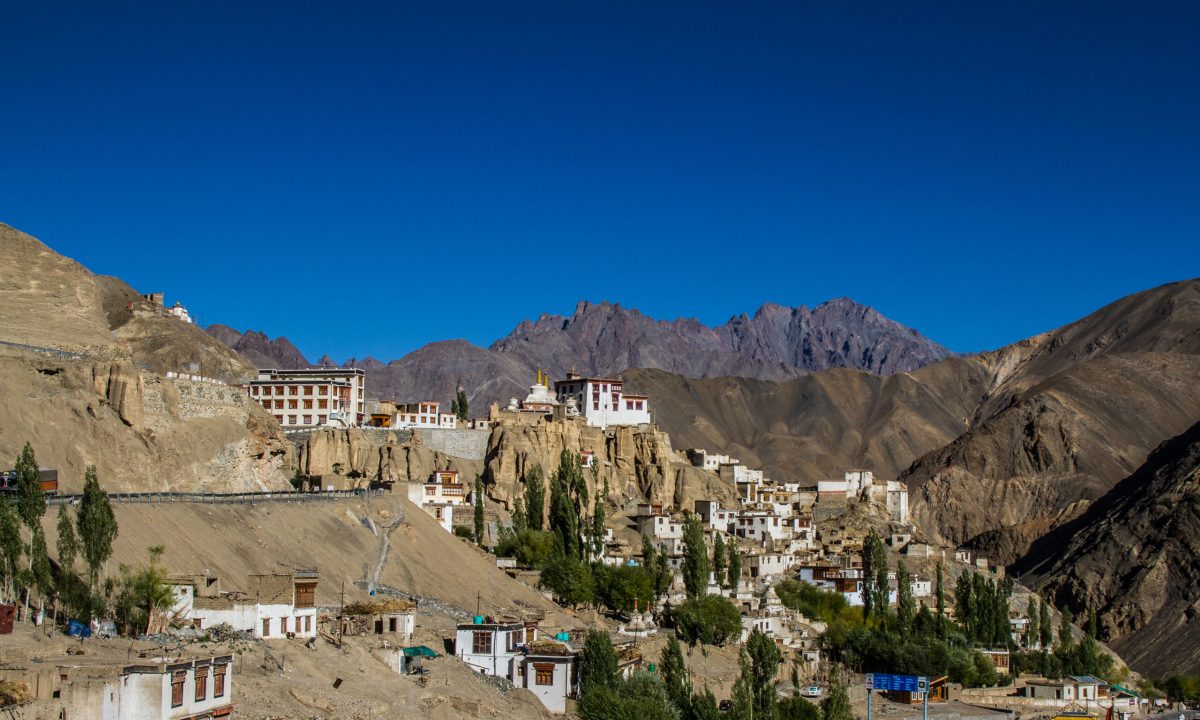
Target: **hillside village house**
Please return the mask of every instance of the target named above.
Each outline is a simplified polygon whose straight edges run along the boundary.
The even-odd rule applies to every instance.
[[[407,403],[398,403],[391,400],[368,403],[370,410],[369,424],[374,427],[402,429],[427,428],[458,429],[458,420],[455,414],[440,411],[440,403],[433,401],[426,401]]]
[[[266,639],[292,637],[309,638],[317,635],[317,615],[315,603],[315,592],[318,581],[317,571],[313,570],[286,574],[250,575],[246,592],[221,592],[218,578],[205,576],[172,576],[166,580],[175,598],[171,614],[200,630],[224,623],[239,631],[250,631],[254,637]]]
[[[62,689],[60,717],[65,719],[86,718],[128,718],[132,720],[218,720],[231,717],[234,709],[232,684],[233,672],[232,655],[196,659],[125,666],[115,678],[76,681],[68,684]]]
[[[648,396],[624,393],[622,380],[618,378],[586,378],[577,373],[568,373],[565,380],[554,383],[556,401],[561,404],[567,403],[568,398],[572,398],[577,411],[592,427],[625,426],[647,424],[651,422]]]
[[[435,470],[427,481],[421,486],[411,486],[409,490],[411,502],[418,505],[439,504],[460,505],[466,503],[470,491],[462,481],[457,470]]]
[[[286,428],[354,427],[365,423],[365,372],[357,368],[314,368],[289,370],[269,369],[259,370],[258,377],[243,386],[251,399],[258,402]]]
[[[495,622],[488,618],[476,618],[479,622],[458,624],[456,634],[455,655],[473,670],[484,674],[512,679],[516,676],[518,659],[524,656],[523,645],[537,639],[537,627],[520,621]]]
[[[739,511],[735,510],[722,508],[719,501],[713,500],[696,500],[695,505],[695,511],[704,527],[727,533],[732,533]]]
[[[673,520],[663,512],[662,504],[656,503],[652,504],[644,503],[638,505],[635,521],[639,532],[644,535],[659,539],[681,539],[683,535],[683,522]]]
[[[1041,704],[1058,707],[1065,707],[1078,704],[1086,705],[1108,697],[1108,686],[1106,682],[1092,676],[1072,676],[1059,680],[1030,679],[1023,690],[1024,697],[1037,699]]]
[[[693,466],[712,471],[718,471],[721,465],[734,465],[739,464],[737,460],[727,455],[712,453],[702,449],[689,449],[686,454]]]
[[[576,672],[576,660],[577,654],[566,646],[558,643],[539,642],[530,644],[528,653],[521,658],[514,684],[530,690],[549,711],[555,713],[565,713],[567,698],[574,696],[577,683]]]

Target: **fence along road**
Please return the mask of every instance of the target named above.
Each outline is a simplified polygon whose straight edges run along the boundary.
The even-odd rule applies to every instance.
[[[315,502],[354,498],[367,498],[382,495],[386,491],[375,489],[314,492],[286,491],[282,492],[212,493],[177,492],[109,493],[107,498],[114,503],[204,503],[208,504],[229,503],[290,502]],[[53,495],[47,498],[48,504],[76,504],[82,499],[82,494]]]

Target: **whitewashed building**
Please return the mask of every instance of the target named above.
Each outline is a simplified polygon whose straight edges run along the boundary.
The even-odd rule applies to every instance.
[[[528,627],[524,622],[484,622],[458,624],[456,634],[455,655],[474,671],[489,675],[508,678],[511,682],[516,676],[519,661],[524,655],[523,646],[536,640],[536,627]]]
[[[287,370],[273,369],[259,369],[258,377],[243,386],[250,398],[259,403],[285,428],[352,427],[365,423],[365,372],[357,368],[312,368]]]
[[[272,639],[292,637],[309,638],[317,635],[315,595],[318,578],[316,571],[300,571],[288,574],[249,575],[246,592],[233,591],[221,592],[218,578],[202,576],[173,576],[166,581],[176,599],[170,611],[173,616],[201,630],[225,623],[236,630],[251,632],[255,638]]]
[[[217,720],[233,717],[233,656],[217,656],[198,659],[163,661],[124,666],[116,677],[106,679],[78,680],[65,685],[60,692],[61,711],[55,717],[106,720],[190,720],[202,718]]]
[[[651,419],[648,396],[625,393],[622,380],[618,378],[586,378],[576,373],[568,373],[565,380],[554,382],[556,401],[564,404],[571,398],[578,413],[587,420],[588,425],[602,428],[610,426],[632,426],[651,423]]]
[[[520,659],[519,674],[513,684],[531,691],[550,712],[558,714],[566,713],[566,699],[575,695],[577,683],[575,675],[576,653],[565,646],[554,643],[539,643]]]

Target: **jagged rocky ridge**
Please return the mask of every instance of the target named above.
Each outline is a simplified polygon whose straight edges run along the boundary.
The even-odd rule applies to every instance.
[[[609,376],[631,368],[658,368],[690,377],[738,376],[780,381],[835,367],[857,369],[881,375],[910,371],[953,355],[946,348],[852,300],[843,297],[812,308],[765,304],[752,316],[740,315],[717,327],[708,327],[691,318],[662,322],[616,304],[580,302],[571,316],[543,315],[535,322],[525,321],[486,350],[459,340],[432,343],[385,365],[372,358],[346,360],[345,364],[367,370],[370,393],[381,398],[448,400],[462,386],[477,407],[525,394],[531,378],[538,367],[559,378],[569,370]],[[210,326],[213,335],[261,365],[309,364],[284,337],[270,342],[260,332],[241,334],[224,326]],[[327,355],[317,365],[335,364]]]

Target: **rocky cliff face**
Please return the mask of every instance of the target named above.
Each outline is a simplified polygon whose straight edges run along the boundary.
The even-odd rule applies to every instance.
[[[1101,636],[1136,670],[1156,678],[1174,672],[1200,671],[1200,625],[1196,622],[1200,607],[1200,422],[1156,449],[1142,466],[1092,505],[1081,516],[1034,543],[1032,549],[1016,567],[1039,588],[1052,595],[1060,606],[1070,607],[1078,616],[1095,608],[1101,625]]]
[[[313,432],[302,438],[297,446],[298,474],[323,487],[332,485],[337,489],[365,488],[374,483],[393,483],[424,482],[437,469],[457,469],[466,482],[472,481],[483,469],[483,461],[452,457],[423,446],[419,435],[353,428],[344,430],[327,429]]]
[[[712,497],[727,500],[732,498],[733,489],[721,481],[716,474],[695,468],[673,449],[670,436],[658,429],[625,427],[604,430],[587,426],[581,419],[547,420],[502,414],[489,439],[485,477],[488,482],[488,495],[512,508],[510,503],[522,493],[525,476],[535,466],[541,466],[547,482],[559,465],[560,455],[564,449],[577,454],[589,451],[595,456],[595,473],[585,473],[589,480],[589,492],[594,493],[597,485],[608,483],[611,503],[623,507],[649,500],[678,508],[693,509],[695,500]]]
[[[225,384],[249,375],[253,369],[245,360],[199,329],[167,316],[118,279],[91,275],[82,265],[60,256],[35,239],[6,226],[0,227],[0,340],[19,345],[0,345],[0,458],[13,459],[27,440],[32,443],[41,465],[60,470],[60,486],[65,493],[80,490],[85,467],[93,463],[105,488],[116,491],[213,489],[227,491],[286,488],[293,459],[278,425],[235,388]],[[213,379],[201,382],[163,377],[172,370]]]
[[[972,359],[993,374],[977,403],[969,427],[952,442],[918,459],[899,476],[910,485],[914,514],[926,530],[945,543],[972,543],[1008,563],[1022,556],[1032,540],[1076,514],[1136,469],[1158,443],[1183,431],[1200,417],[1200,386],[1193,381],[1200,373],[1200,280],[1167,285],[1124,298],[1075,323],[1030,340]]]

